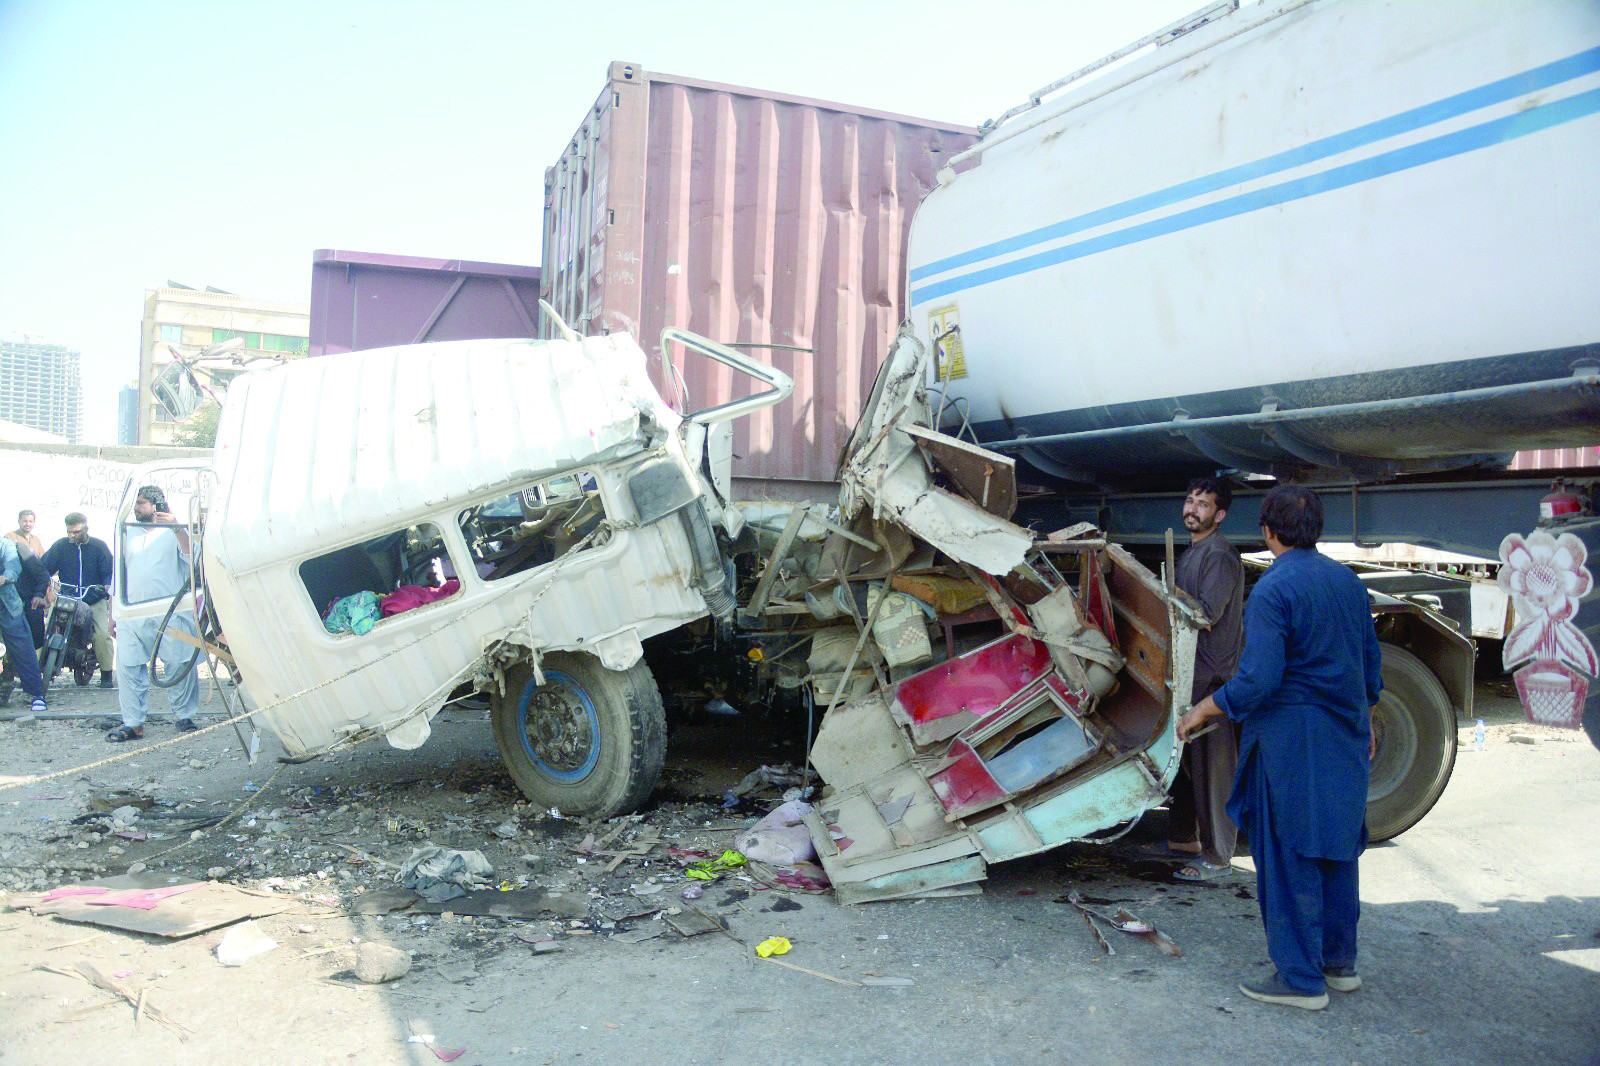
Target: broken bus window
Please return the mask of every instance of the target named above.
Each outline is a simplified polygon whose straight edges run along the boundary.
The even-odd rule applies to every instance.
[[[585,471],[559,477],[473,505],[461,511],[457,519],[479,577],[492,582],[537,568],[566,555],[601,525],[607,515],[596,477]],[[605,543],[603,533],[596,543]]]
[[[438,525],[422,523],[305,560],[299,567],[300,578],[320,618],[327,619],[336,606],[348,598],[371,594],[375,608],[385,617],[459,593],[456,573]],[[353,629],[363,633],[371,627]]]

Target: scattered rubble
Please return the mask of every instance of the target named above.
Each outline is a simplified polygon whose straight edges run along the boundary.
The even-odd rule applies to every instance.
[[[403,953],[441,935],[487,946],[499,935],[518,941],[529,954],[555,954],[589,937],[627,942],[730,934],[716,912],[755,892],[800,893],[827,891],[820,867],[750,862],[729,846],[736,834],[754,828],[801,776],[794,766],[775,759],[755,771],[725,767],[726,776],[697,786],[701,771],[674,770],[673,795],[646,813],[590,823],[529,805],[506,777],[473,768],[410,780],[275,784],[241,792],[244,764],[237,749],[220,755],[135,758],[105,777],[93,773],[74,784],[79,812],[32,820],[26,832],[0,831],[0,887],[14,890],[0,904],[102,925],[91,913],[117,912],[110,923],[127,930],[140,921],[165,937],[221,928],[231,950],[242,936],[240,922],[290,909],[310,915],[359,915],[383,934],[376,937]],[[194,887],[151,911],[94,907],[66,897],[30,908],[50,888],[124,881],[155,890],[183,883]],[[213,776],[237,765],[238,777],[201,790],[192,784],[189,762],[204,762]],[[721,807],[727,782],[750,778],[737,813]],[[408,867],[413,885],[449,886],[452,894],[435,902],[406,884]],[[206,902],[205,918],[173,910],[185,896]],[[695,881],[685,871],[696,862],[717,870],[718,881]],[[316,926],[289,924],[269,930],[278,943]],[[306,958],[340,949],[301,943]]]

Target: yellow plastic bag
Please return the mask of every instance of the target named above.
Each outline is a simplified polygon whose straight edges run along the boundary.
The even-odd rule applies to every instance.
[[[768,958],[775,955],[782,955],[787,953],[791,950],[792,944],[787,938],[779,936],[768,938],[756,946],[756,953],[763,958]]]

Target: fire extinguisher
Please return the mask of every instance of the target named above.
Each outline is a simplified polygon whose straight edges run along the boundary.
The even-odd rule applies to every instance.
[[[1551,521],[1582,513],[1582,502],[1578,495],[1568,490],[1563,479],[1558,478],[1552,487],[1552,491],[1541,499],[1539,504],[1541,521]]]

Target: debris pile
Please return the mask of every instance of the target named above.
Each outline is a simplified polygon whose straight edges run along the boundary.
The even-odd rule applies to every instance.
[[[846,451],[838,513],[829,517],[808,506],[794,507],[781,527],[756,522],[765,558],[743,618],[751,627],[789,622],[785,650],[753,657],[779,665],[779,685],[807,686],[812,705],[826,709],[809,759],[828,787],[813,809],[797,814],[843,903],[977,892],[989,862],[1022,856],[1127,825],[1163,801],[1181,752],[1174,730],[1190,692],[1196,632],[1205,622],[1198,605],[1173,587],[1172,546],[1161,578],[1084,522],[1042,537],[1012,522],[1019,496],[1014,460],[941,433],[928,393],[929,355],[908,331],[901,332]],[[760,846],[788,846],[787,825],[763,828]]]
[[[572,819],[529,805],[507,780],[426,780],[258,789],[249,781],[233,799],[197,800],[182,782],[187,756],[145,787],[90,787],[75,818],[38,823],[43,830],[0,840],[0,878],[16,892],[0,897],[11,909],[174,938],[231,925],[215,952],[225,965],[247,965],[269,939],[247,921],[297,906],[377,920],[396,943],[423,946],[440,928],[488,945],[498,928],[537,955],[555,951],[573,937],[616,937],[628,941],[696,936],[726,928],[709,905],[733,906],[757,893],[802,894],[827,890],[820,866],[753,861],[730,845],[737,835],[756,829],[760,818],[723,811],[718,790],[603,823]],[[749,807],[783,806],[778,793],[801,775],[790,766],[764,766],[740,786]],[[375,949],[363,949],[356,977],[394,980],[406,971],[395,956],[379,958]],[[718,891],[698,905],[708,886]]]

